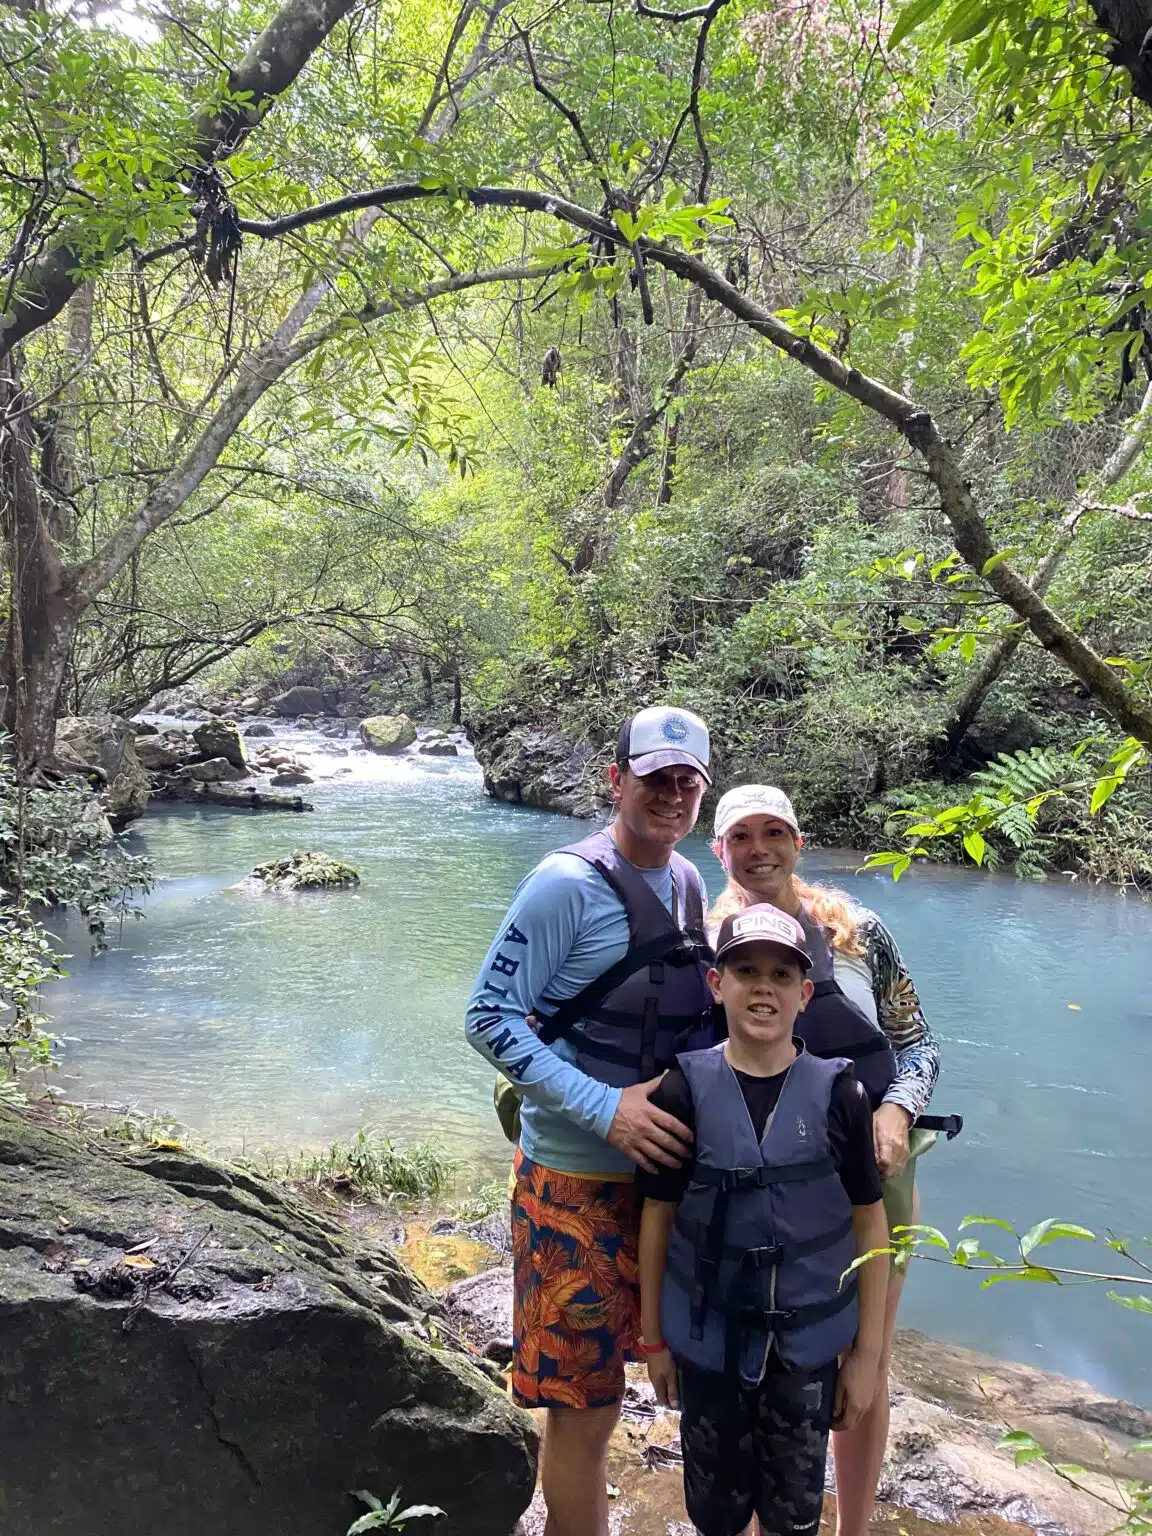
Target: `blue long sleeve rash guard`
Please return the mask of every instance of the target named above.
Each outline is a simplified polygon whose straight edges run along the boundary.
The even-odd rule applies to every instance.
[[[552,1169],[579,1174],[631,1174],[634,1163],[604,1140],[617,1109],[621,1090],[597,1081],[574,1065],[574,1050],[563,1038],[546,1047],[525,1021],[545,997],[559,1001],[575,995],[627,953],[629,930],[624,907],[598,872],[579,856],[556,852],[546,857],[519,887],[482,966],[466,1012],[466,1037],[477,1051],[523,1089],[521,1149],[528,1158]],[[673,910],[671,868],[638,870],[667,908]]]

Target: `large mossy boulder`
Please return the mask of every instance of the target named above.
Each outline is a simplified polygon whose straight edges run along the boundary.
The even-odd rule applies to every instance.
[[[117,829],[144,814],[149,798],[152,783],[137,754],[135,733],[130,721],[109,712],[90,716],[66,717],[57,721],[55,753],[58,763],[69,771],[80,773],[99,783],[101,802],[112,826]]]
[[[435,1297],[385,1247],[349,1234],[276,1185],[168,1144],[135,1153],[87,1143],[0,1107],[0,1524],[5,1536],[118,1536],[127,1531],[159,1531],[176,1536],[342,1536],[359,1508],[348,1492],[359,1488],[443,1507],[451,1536],[507,1536],[531,1498],[536,1468],[536,1431],[460,1344]]]
[[[243,769],[247,767],[246,756],[237,725],[230,719],[213,717],[195,728],[191,734],[204,759],[224,758],[235,767]]]
[[[596,748],[590,741],[572,737],[546,722],[527,722],[510,709],[497,708],[466,721],[466,730],[482,769],[485,792],[493,798],[577,817],[592,817],[607,806],[596,793],[595,776],[591,767]]]
[[[383,754],[397,754],[403,751],[418,738],[414,722],[406,714],[371,716],[361,721],[359,727],[360,740],[371,750]]]
[[[296,850],[289,856],[254,867],[244,884],[257,889],[280,891],[303,889],[323,890],[352,888],[359,885],[360,877],[352,867],[334,857],[320,852]]]

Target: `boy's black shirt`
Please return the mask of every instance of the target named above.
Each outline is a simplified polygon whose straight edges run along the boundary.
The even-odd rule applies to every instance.
[[[849,1066],[836,1078],[830,1099],[828,1128],[830,1153],[849,1201],[853,1205],[870,1205],[882,1198],[882,1182],[875,1160],[871,1110],[866,1093]],[[762,1138],[767,1121],[779,1098],[788,1072],[762,1078],[733,1070],[740,1087],[758,1140]],[[691,1180],[695,1159],[689,1158],[679,1169],[663,1168],[656,1174],[637,1168],[636,1187],[641,1197],[672,1203],[680,1202]],[[695,1110],[687,1078],[678,1065],[673,1066],[650,1096],[650,1101],[695,1131]]]

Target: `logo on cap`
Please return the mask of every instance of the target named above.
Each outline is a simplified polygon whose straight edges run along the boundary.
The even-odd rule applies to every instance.
[[[779,937],[789,944],[803,943],[803,929],[784,913],[774,914],[761,911],[747,913],[734,919],[732,925],[732,934],[734,938],[741,938],[751,934]]]
[[[690,729],[688,722],[678,715],[669,715],[663,723],[662,732],[665,739],[676,744],[682,743],[689,737]]]

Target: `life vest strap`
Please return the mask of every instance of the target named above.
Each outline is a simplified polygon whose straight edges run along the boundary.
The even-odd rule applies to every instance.
[[[836,1168],[831,1156],[801,1163],[776,1165],[763,1165],[751,1168],[716,1168],[697,1163],[693,1171],[693,1182],[729,1193],[761,1189],[773,1184],[813,1180],[835,1174]]]
[[[578,1021],[585,1017],[616,988],[645,966],[660,960],[667,961],[674,952],[692,947],[694,960],[698,947],[679,930],[670,929],[668,933],[661,935],[645,944],[629,949],[623,957],[573,997],[558,1002],[554,1011],[541,1021],[537,1038],[548,1045],[569,1032]],[[540,999],[551,1006],[551,999]]]
[[[784,1244],[774,1244],[751,1248],[721,1243],[718,1254],[708,1251],[708,1260],[715,1264],[720,1260],[734,1261],[753,1269],[760,1270],[818,1253],[836,1245],[852,1233],[854,1224],[849,1216],[834,1227],[810,1239]],[[701,1254],[705,1253],[709,1240],[709,1223],[689,1222],[678,1214],[675,1220],[676,1231]]]
[[[943,1132],[949,1140],[953,1139],[962,1131],[964,1123],[963,1117],[958,1114],[942,1115],[926,1114],[918,1117],[913,1123],[913,1127],[925,1130]]]

